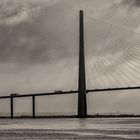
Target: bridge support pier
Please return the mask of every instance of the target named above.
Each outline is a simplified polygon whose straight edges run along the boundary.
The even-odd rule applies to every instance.
[[[86,94],[81,93],[83,94],[79,93],[78,98],[78,117],[81,118],[86,118],[87,116],[87,105],[86,98]]]
[[[86,85],[85,70],[85,65],[84,50],[84,23],[83,12],[84,11],[80,10],[79,15],[79,75],[78,90],[78,116],[79,118],[83,118],[87,117],[87,109],[86,94]]]
[[[35,96],[32,96],[32,117],[35,118]]]
[[[10,116],[12,120],[13,118],[13,96],[11,95],[10,99],[11,111],[11,116]]]

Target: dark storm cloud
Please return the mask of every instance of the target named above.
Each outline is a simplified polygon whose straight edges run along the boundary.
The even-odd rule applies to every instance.
[[[140,0],[122,0],[123,5],[124,4],[127,4],[133,6],[139,7],[140,5]]]
[[[73,2],[60,0],[59,2],[55,1],[52,5],[46,6],[42,2],[34,2],[28,3],[26,0],[26,4],[21,2],[12,5],[11,7],[6,5],[0,17],[0,31],[1,29],[0,38],[1,38],[0,43],[0,62],[7,62],[30,63],[42,63],[50,61],[56,61],[60,59],[65,59],[68,57],[72,57],[77,55],[78,37],[77,32],[78,34],[77,22],[78,24],[78,16],[76,16],[76,13],[73,13],[75,7],[71,3]],[[123,0],[122,3],[132,5],[138,5],[139,2],[135,0],[134,1],[130,0]],[[100,14],[101,12],[97,12]],[[95,2],[96,5],[96,1]]]
[[[76,17],[70,17],[72,18],[70,19],[67,17],[66,12],[70,16],[71,16],[70,11],[70,6],[68,11],[65,7],[64,9],[64,3],[60,2],[60,3],[56,5],[54,3],[53,5],[48,7],[35,5],[34,7],[29,5],[28,6],[22,5],[16,7],[11,10],[11,14],[10,14],[5,10],[7,13],[1,17],[5,21],[1,23],[0,30],[1,30],[0,37],[1,38],[0,43],[0,60],[1,62],[5,62],[36,63],[40,63],[47,62],[51,60],[53,61],[69,57],[75,56],[75,49],[77,45],[77,37],[75,40],[77,30],[76,32],[77,25],[75,21]],[[75,26],[72,25],[75,24]]]

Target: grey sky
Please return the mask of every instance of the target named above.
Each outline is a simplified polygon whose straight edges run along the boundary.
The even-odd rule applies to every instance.
[[[139,8],[140,4],[138,0],[70,0],[0,0],[0,77],[0,95],[6,95],[15,92],[26,93],[50,91],[60,89],[66,90],[77,89],[78,67],[78,10],[83,9],[85,13],[85,38],[87,74],[87,88],[94,88],[114,86],[119,82],[111,77],[116,72],[115,69],[121,70],[121,66],[130,62],[136,59],[135,54],[131,55],[122,49],[114,48],[112,50],[113,43],[105,38],[105,34],[112,33],[112,39],[119,42],[123,37],[123,41],[135,41],[138,43],[140,36],[132,32],[140,33],[140,12]],[[135,90],[133,95],[128,93],[116,93],[90,96],[89,101],[90,112],[129,112],[140,113],[137,107],[139,104],[139,100],[136,100],[140,97]],[[61,106],[63,111],[67,109],[71,111],[76,109],[74,109],[77,98],[71,97],[66,98],[64,97],[51,98],[51,102],[55,102]],[[103,52],[100,54],[100,59],[107,58],[105,59],[109,62],[105,64],[99,61],[101,66],[97,65],[95,70],[91,65],[96,63],[95,59],[98,50]],[[131,84],[129,78],[126,73],[125,83],[120,82],[120,86],[130,86]],[[134,81],[131,85],[139,84],[137,79],[133,79]],[[111,82],[107,84],[106,79],[109,78]],[[41,103],[50,99],[41,99]],[[135,72],[134,72],[134,78],[139,75]],[[65,105],[60,104],[61,100],[63,101]],[[19,110],[25,106],[19,106]],[[111,58],[113,57],[118,58],[118,60]],[[100,48],[105,45],[104,49]],[[138,72],[138,68],[134,67]],[[105,43],[104,39],[108,40]],[[54,111],[58,110],[52,105],[55,108]],[[111,23],[113,26],[111,29]],[[66,105],[65,103],[69,101]]]

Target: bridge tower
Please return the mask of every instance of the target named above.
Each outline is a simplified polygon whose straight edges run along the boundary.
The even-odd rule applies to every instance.
[[[81,9],[79,12],[79,74],[78,89],[78,116],[79,118],[83,118],[87,117],[87,109],[86,94],[86,83],[85,68],[85,64],[84,49],[84,21],[83,12]]]

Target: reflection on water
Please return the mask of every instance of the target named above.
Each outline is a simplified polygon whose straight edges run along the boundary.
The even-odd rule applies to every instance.
[[[1,138],[6,139],[7,139],[12,136],[13,139],[22,139],[22,138],[33,139],[37,138],[38,139],[82,139],[88,138],[89,139],[107,139],[105,140],[112,139],[118,140],[122,139],[126,140],[127,139],[132,139],[132,140],[136,139],[140,139],[140,118],[97,118],[79,119],[74,118],[76,119],[71,118],[73,119],[12,119],[14,120],[6,119],[1,119],[0,122],[0,134]]]

